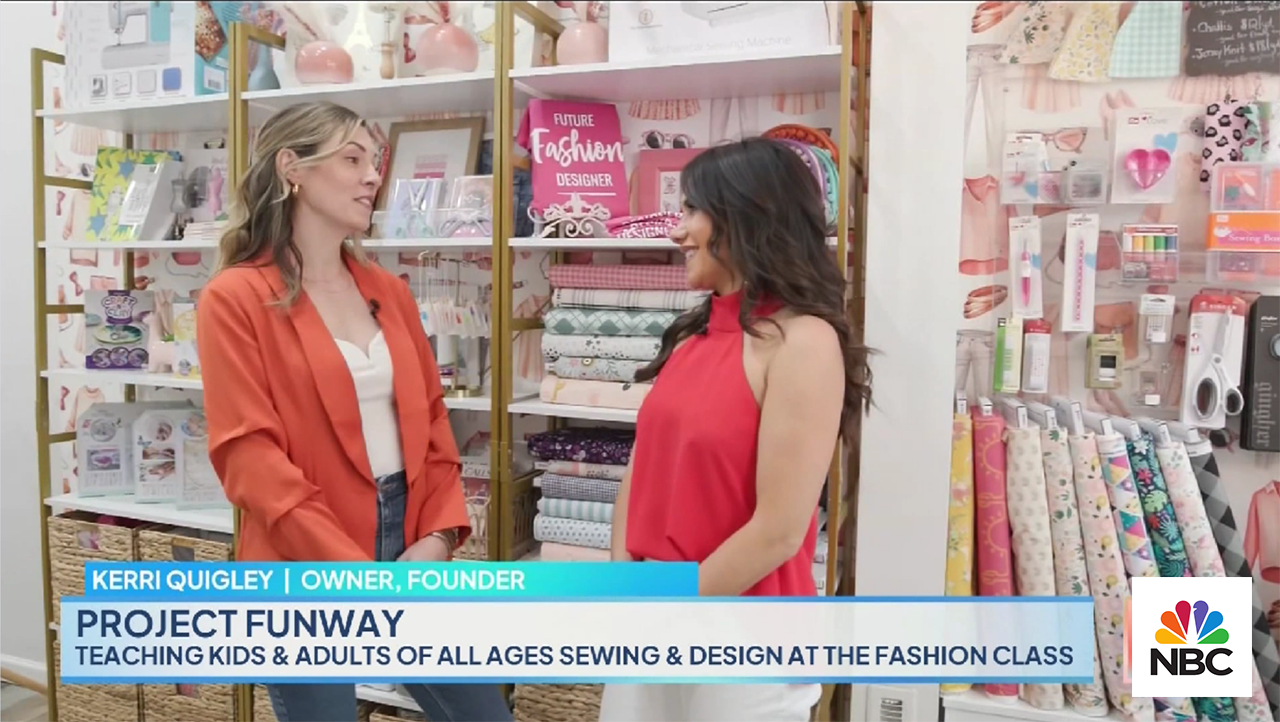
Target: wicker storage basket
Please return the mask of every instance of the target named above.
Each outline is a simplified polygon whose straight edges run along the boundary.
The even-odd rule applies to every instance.
[[[186,562],[199,561],[222,562],[231,561],[233,553],[233,540],[231,535],[164,526],[150,526],[137,530],[136,557],[138,561],[173,561]]]
[[[513,482],[509,487],[512,498],[508,507],[512,513],[512,537],[510,555],[510,559],[520,559],[533,550],[537,545],[533,533],[534,518],[537,514],[537,501],[540,493],[533,483],[533,476],[526,479]]]
[[[195,685],[149,684],[142,686],[143,714],[146,722],[234,722],[236,707],[233,685],[207,684]],[[175,527],[153,526],[139,529],[136,535],[136,556],[139,561],[152,562],[183,561],[230,561],[232,557],[232,539],[229,535],[203,532]]]
[[[517,722],[595,722],[599,717],[603,685],[595,684],[516,684],[514,694],[514,716]]]
[[[253,690],[253,722],[278,722],[272,706],[267,688],[263,685],[254,685]]]
[[[63,684],[58,680],[55,684],[55,691],[59,722],[138,722],[142,719],[140,712],[140,695],[138,685],[78,684]],[[60,680],[60,648],[55,644],[54,653],[54,662],[59,671],[58,678]]]
[[[50,567],[49,571],[53,602],[53,621],[60,624],[60,598],[64,596],[82,596],[84,592],[84,564],[91,561],[132,561],[134,557],[134,530],[127,527],[97,523],[98,515],[75,511],[49,517],[47,529]]]

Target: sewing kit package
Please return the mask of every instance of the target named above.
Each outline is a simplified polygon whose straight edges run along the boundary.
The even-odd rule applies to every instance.
[[[85,326],[85,365],[88,370],[109,369],[147,369],[149,356],[148,351],[149,334],[146,316],[155,311],[153,291],[137,290],[108,290],[86,289],[84,294]]]
[[[107,2],[65,3],[67,107],[76,108],[97,104],[226,93],[231,23],[240,19],[242,11],[252,13],[258,3],[202,2]]]
[[[84,497],[132,494],[136,489],[138,477],[135,462],[134,423],[144,413],[153,410],[191,406],[188,402],[163,402],[103,403],[95,404],[79,415],[76,427],[76,446],[79,474],[74,478],[72,493]]]
[[[533,194],[530,212],[545,219],[550,224],[567,212],[572,218],[586,220],[580,226],[602,226],[608,219],[630,215],[630,207],[620,123],[616,106],[611,104],[532,99],[520,123],[517,142],[530,153]],[[588,233],[569,233],[582,236]]]

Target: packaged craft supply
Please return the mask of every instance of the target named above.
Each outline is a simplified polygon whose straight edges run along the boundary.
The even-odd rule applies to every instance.
[[[74,495],[84,497],[132,494],[137,484],[133,430],[135,422],[143,412],[159,409],[190,407],[189,402],[99,403],[82,412],[77,420],[76,435],[77,460],[79,469],[72,491]]]
[[[1177,224],[1144,225],[1130,224],[1122,227],[1122,278],[1127,281],[1149,281],[1170,283],[1177,282],[1179,265],[1178,244],[1178,228]]]
[[[1174,169],[1178,137],[1182,124],[1183,110],[1175,108],[1131,109],[1116,113],[1113,134],[1114,140],[1113,171],[1111,203],[1170,203],[1174,201],[1176,186]]]
[[[137,480],[135,491],[136,500],[140,503],[176,502],[179,498],[183,479],[183,453],[185,440],[193,435],[206,437],[203,411],[191,405],[176,407],[146,410],[133,423],[134,452]]]
[[[106,290],[88,289],[84,292],[86,369],[145,369],[148,365],[148,326],[145,320],[147,315],[154,312],[154,292],[141,290]]]
[[[1120,372],[1124,351],[1123,336],[1118,334],[1090,334],[1087,345],[1088,357],[1088,375],[1086,381],[1086,387],[1096,389],[1113,389],[1121,387],[1122,381]]]
[[[203,411],[197,410],[188,415],[181,428],[182,438],[182,452],[179,459],[179,469],[180,483],[177,501],[177,508],[228,508],[230,504],[209,458],[207,429]]]
[[[201,377],[197,343],[196,314],[196,304],[188,299],[173,302],[174,374],[186,378],[197,379]]]

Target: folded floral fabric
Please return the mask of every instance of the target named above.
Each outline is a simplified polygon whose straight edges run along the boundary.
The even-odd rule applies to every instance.
[[[1018,592],[1021,596],[1054,596],[1056,592],[1051,530],[1039,430],[1035,427],[1006,429],[1006,486],[1008,513],[1011,525],[1014,569]],[[1036,709],[1059,710],[1066,706],[1062,684],[1022,684],[1019,695]]]
[[[543,402],[561,404],[615,409],[638,410],[651,388],[651,384],[571,379],[563,379],[551,373],[543,376],[540,387],[540,398]]]
[[[541,542],[551,542],[607,550],[611,548],[612,524],[585,521],[547,516],[539,513],[534,519],[534,539]]]
[[[1243,548],[1243,536],[1232,512],[1230,499],[1222,482],[1210,442],[1202,441],[1185,446],[1227,575],[1252,579],[1252,574]],[[1257,585],[1253,585],[1253,598],[1251,639],[1255,662],[1273,717],[1280,721],[1280,651],[1271,636],[1264,607],[1258,592]]]
[[[557,460],[550,461],[537,461],[534,465],[536,469],[556,474],[581,477],[619,481],[623,479],[627,468],[625,465],[597,464],[585,462]]]
[[[1006,425],[999,415],[982,415],[978,408],[971,411],[974,434],[974,466],[975,520],[977,539],[977,591],[980,596],[1010,596],[1014,594],[1009,520],[1006,501],[1006,457],[1003,436]],[[983,684],[987,696],[1008,700],[1018,697],[1017,684]]]
[[[529,453],[537,459],[547,461],[574,461],[625,466],[629,461],[635,438],[634,431],[618,429],[594,428],[569,428],[530,434],[526,438]]]
[[[551,542],[542,542],[540,552],[540,559],[544,561],[577,561],[606,562],[611,561],[610,551],[606,549],[598,549]]]
[[[636,360],[646,362],[654,359],[658,356],[662,340],[657,336],[638,336],[564,335],[544,333],[541,342],[544,361],[550,363],[563,356],[572,357]]]
[[[708,296],[705,291],[677,290],[593,289],[589,288],[556,288],[553,292],[552,304],[556,307],[661,310],[684,311],[700,304]]]
[[[1073,479],[1072,461],[1068,445],[1067,433],[1060,428],[1041,430],[1041,442],[1053,552],[1053,564],[1056,593],[1060,596],[1091,596],[1078,505]],[[1094,681],[1089,684],[1063,684],[1066,700],[1077,711],[1086,716],[1105,716],[1109,711],[1099,658],[1095,648],[1094,658],[1095,668]]]
[[[544,497],[538,499],[537,506],[538,511],[547,516],[603,523],[612,523],[614,509],[614,505],[609,503],[559,498]]]
[[[667,327],[675,321],[679,314],[673,311],[609,309],[553,308],[544,314],[542,319],[545,331],[549,334],[619,336],[641,336],[660,337]]]
[[[1102,473],[1102,464],[1093,433],[1069,436],[1068,442],[1072,460],[1073,478],[1080,518],[1090,590],[1094,598],[1098,653],[1109,698],[1114,706],[1130,719],[1141,719],[1151,716],[1152,704],[1148,698],[1133,698],[1130,685],[1124,679],[1124,642],[1125,608],[1130,595],[1116,523],[1113,517],[1108,487]]]
[[[688,290],[687,273],[683,266],[665,265],[574,264],[558,264],[550,267],[548,273],[550,286],[557,288],[658,290]]]
[[[562,356],[546,365],[546,372],[564,379],[573,379],[630,383],[635,381],[636,372],[645,367],[649,362],[619,359],[589,358]]]
[[[1172,502],[1193,575],[1200,577],[1226,577],[1226,572],[1221,555],[1217,547],[1195,476],[1185,446],[1177,441],[1169,444],[1156,445],[1155,452]],[[1253,696],[1235,699],[1227,698],[1195,698],[1195,705],[1201,719],[1210,722],[1266,722],[1272,717],[1256,662],[1251,669],[1253,680]]]
[[[1096,436],[1096,443],[1100,458],[1102,475],[1105,480],[1125,567],[1130,576],[1137,577],[1159,576],[1144,520],[1142,504],[1134,484],[1124,439],[1120,434],[1114,433]]]
[[[614,504],[620,487],[620,482],[612,480],[587,478],[548,473],[544,473],[538,479],[543,498],[554,498]]]
[[[969,414],[953,414],[953,425],[947,548],[945,572],[945,595],[950,596],[973,596],[974,540],[973,453],[972,421]],[[945,684],[940,686],[942,694],[955,694],[970,690],[971,684]]]

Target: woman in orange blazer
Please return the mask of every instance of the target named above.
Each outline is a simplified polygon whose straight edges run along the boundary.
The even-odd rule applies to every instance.
[[[257,138],[253,163],[240,184],[220,250],[220,270],[199,295],[197,318],[211,460],[231,502],[242,512],[237,559],[249,561],[445,561],[470,532],[460,479],[460,458],[449,423],[437,367],[409,287],[390,273],[366,262],[357,239],[368,226],[381,177],[373,164],[377,147],[361,119],[350,110],[330,103],[307,103],[283,110],[267,121]],[[433,722],[511,720],[510,713],[497,687],[469,685],[408,685],[409,691]],[[279,720],[354,722],[356,715],[355,689],[350,685],[297,684],[267,686]]]

